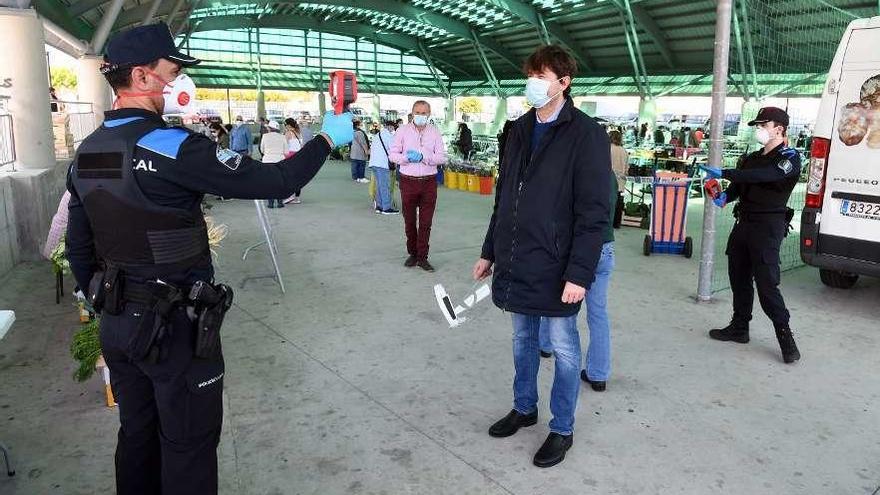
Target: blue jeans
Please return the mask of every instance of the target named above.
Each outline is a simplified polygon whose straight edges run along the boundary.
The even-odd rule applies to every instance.
[[[556,355],[554,379],[551,391],[550,407],[553,417],[549,424],[551,432],[566,435],[572,434],[580,384],[579,375],[581,356],[580,341],[576,327],[577,315],[566,317],[545,317],[512,313],[513,331],[513,351],[515,374],[513,387],[514,395],[514,409],[523,415],[536,411],[538,402],[537,379],[540,362],[538,343],[538,336],[542,321],[545,322],[546,331]]]
[[[361,179],[365,179],[366,164],[366,160],[361,160],[351,159],[351,172],[353,180]]]
[[[391,187],[390,180],[390,170],[386,168],[375,167],[371,167],[373,175],[376,180],[376,196],[377,208],[383,211],[388,210],[392,208]]]
[[[589,379],[593,381],[607,381],[610,376],[611,346],[610,341],[610,323],[607,311],[607,297],[610,278],[615,264],[614,249],[614,242],[608,242],[603,245],[601,254],[596,271],[596,277],[586,296],[587,320],[590,338],[586,356],[585,370]],[[552,351],[553,347],[542,322],[540,334],[540,349],[546,352]]]

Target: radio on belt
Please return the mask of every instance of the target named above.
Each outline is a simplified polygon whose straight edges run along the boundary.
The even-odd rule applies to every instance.
[[[349,111],[349,106],[357,100],[357,82],[355,74],[351,72],[342,70],[338,70],[330,73],[329,95],[330,95],[334,113],[338,115]]]

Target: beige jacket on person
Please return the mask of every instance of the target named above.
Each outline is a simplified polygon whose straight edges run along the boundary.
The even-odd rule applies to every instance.
[[[262,156],[261,161],[265,163],[274,163],[283,160],[288,150],[288,142],[284,135],[278,132],[270,132],[263,135],[260,144],[260,149]]]
[[[615,144],[611,144],[611,161],[612,169],[618,181],[618,191],[624,191],[626,180],[626,176],[628,169],[628,154],[624,148]]]

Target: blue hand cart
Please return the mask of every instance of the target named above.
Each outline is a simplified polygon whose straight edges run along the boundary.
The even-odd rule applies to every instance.
[[[652,201],[650,229],[644,240],[643,250],[645,256],[649,256],[653,253],[664,254],[683,255],[687,258],[691,258],[693,251],[693,241],[691,237],[686,236],[687,208],[691,185],[694,181],[699,179],[689,178],[687,174],[664,172],[657,172],[653,178],[652,187]]]

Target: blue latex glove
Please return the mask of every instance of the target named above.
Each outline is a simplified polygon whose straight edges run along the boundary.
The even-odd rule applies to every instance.
[[[722,208],[727,205],[727,196],[726,192],[722,192],[713,199],[713,202],[717,207]]]
[[[353,142],[354,132],[352,122],[353,118],[352,114],[347,112],[339,115],[334,114],[331,110],[324,115],[321,131],[327,135],[333,142],[334,147],[342,146]]]
[[[423,155],[419,152],[415,150],[409,150],[406,152],[407,160],[411,163],[417,163],[422,161],[423,159]]]
[[[722,177],[722,170],[718,168],[704,166],[700,164],[699,168],[706,173],[708,178],[718,179]]]

